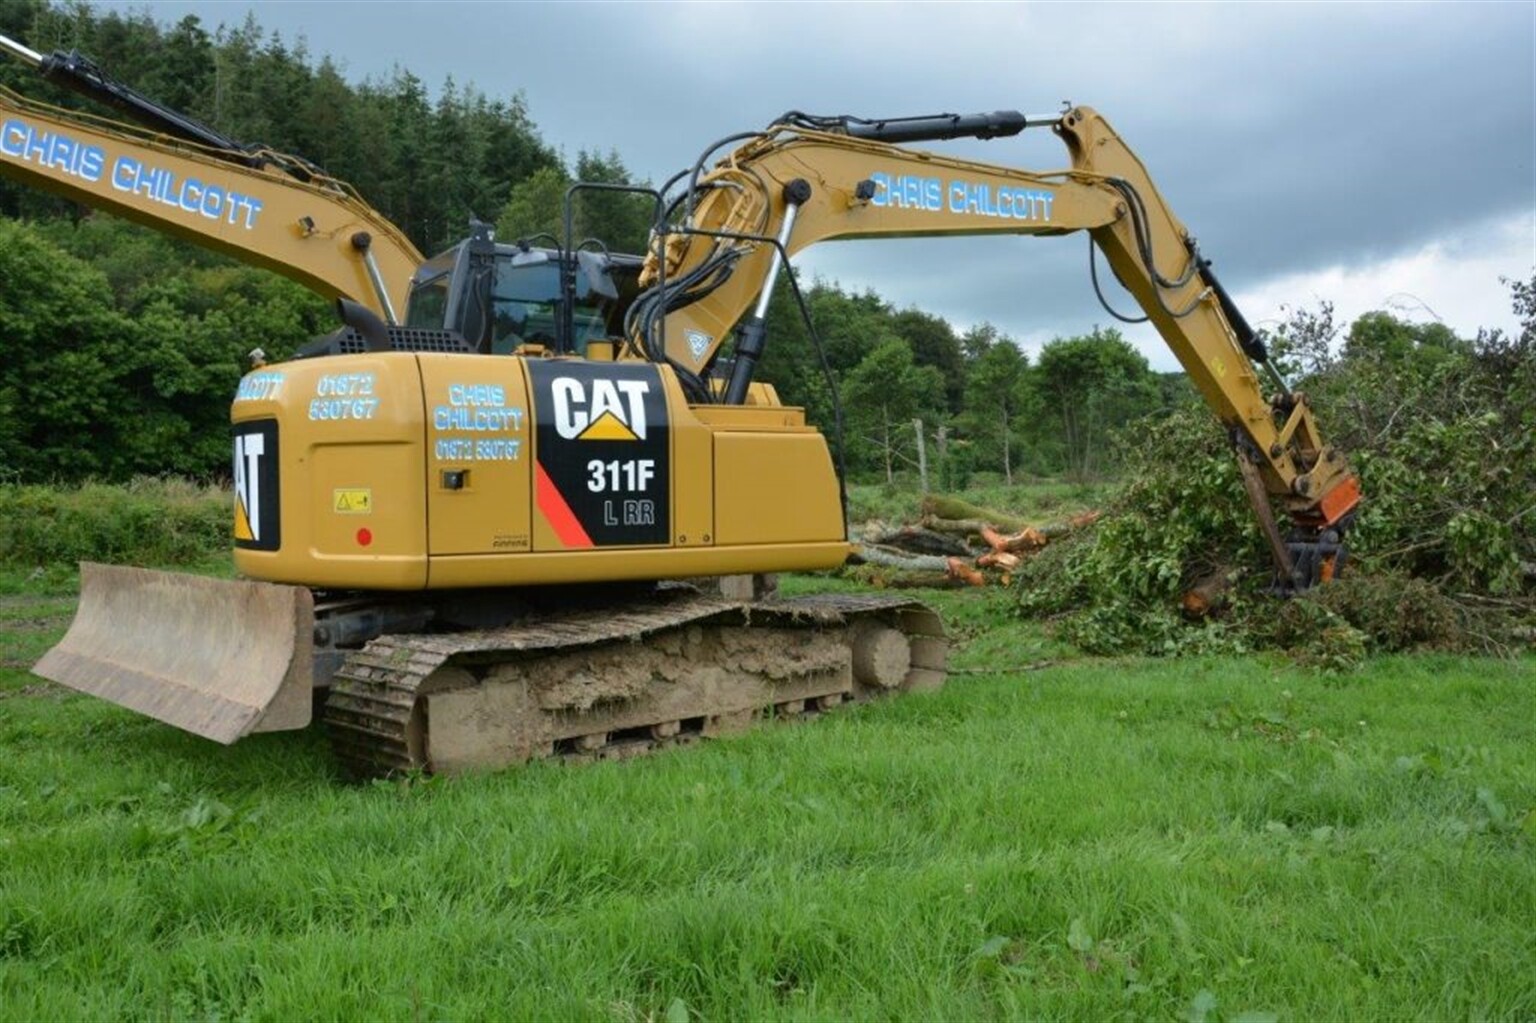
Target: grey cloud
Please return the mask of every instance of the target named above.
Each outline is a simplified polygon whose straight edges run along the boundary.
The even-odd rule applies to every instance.
[[[660,182],[718,136],[759,126],[786,109],[883,116],[1008,106],[1051,111],[1064,96],[1099,107],[1140,153],[1160,188],[1235,290],[1289,273],[1380,260],[1500,216],[1535,208],[1536,92],[1532,45],[1536,7],[1522,3],[1395,5],[1249,4],[1208,5],[816,4],[459,4],[443,1],[370,3],[366,19],[349,3],[252,4],[261,25],[337,58],[353,77],[386,74],[397,61],[434,86],[448,75],[495,95],[523,91],[543,135],[566,151],[617,148],[631,168]],[[1109,320],[1091,296],[1081,241],[994,239],[827,247],[807,257],[811,268],[962,321],[989,319],[1016,333],[1079,329]],[[1043,168],[1066,162],[1053,137],[948,145],[946,150],[998,163]],[[247,5],[209,0],[178,0],[149,6],[162,21],[196,12],[209,26],[243,20]]]

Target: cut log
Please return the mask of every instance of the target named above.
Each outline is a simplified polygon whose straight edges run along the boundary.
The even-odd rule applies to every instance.
[[[900,551],[869,544],[857,544],[855,550],[856,556],[864,563],[910,571],[926,571],[947,572],[950,558],[931,555],[915,555]]]
[[[985,586],[987,581],[983,573],[958,558],[948,558],[947,570],[950,576],[970,586]]]
[[[948,519],[930,515],[924,515],[921,521],[922,526],[933,531],[965,537],[970,536],[979,536],[984,529],[991,528],[991,524],[978,519]]]
[[[1187,616],[1193,618],[1204,618],[1219,611],[1227,604],[1227,593],[1231,586],[1230,572],[1219,571],[1203,578],[1185,592],[1181,600],[1182,609]]]
[[[981,534],[982,538],[995,553],[1011,552],[1033,553],[1047,545],[1048,538],[1044,530],[1027,527],[1021,531],[1009,536],[1002,535],[990,528],[984,529]]]
[[[888,530],[877,535],[865,537],[865,541],[882,547],[893,548],[918,554],[948,556],[968,556],[971,552],[962,541],[952,536],[933,530],[916,526],[908,526],[897,529]]]
[[[996,568],[1006,571],[1012,571],[1017,569],[1023,560],[1019,555],[1005,551],[995,551],[980,556],[976,561],[977,567],[988,568]]]
[[[1026,528],[1029,524],[1019,517],[991,509],[987,509],[956,498],[939,495],[931,495],[923,499],[922,509],[924,514],[943,519],[958,520],[975,520],[1016,532]]]

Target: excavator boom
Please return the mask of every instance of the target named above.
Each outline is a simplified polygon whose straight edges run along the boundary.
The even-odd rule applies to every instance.
[[[215,131],[140,98],[119,84],[86,73],[77,55],[42,56],[0,35],[0,48],[50,77],[125,111],[147,124],[141,127],[32,100],[0,86],[0,174],[78,203],[106,211],[288,277],[326,298],[346,298],[359,302],[390,323],[402,322],[411,278],[424,258],[405,236],[344,184],[297,158],[235,143]]]
[[[1084,230],[1171,349],[1235,442],[1256,512],[1264,526],[1284,587],[1305,588],[1327,571],[1341,531],[1359,500],[1359,487],[1342,454],[1324,442],[1304,395],[1291,392],[1187,230],[1172,212],[1140,161],[1103,117],[1089,107],[1075,107],[1053,118],[999,114],[876,122],[792,115],[735,149],[708,171],[690,178],[679,222],[668,227],[665,248],[654,247],[641,282],[652,286],[639,300],[635,346],[660,354],[683,371],[708,376],[738,323],[726,401],[741,401],[763,342],[763,296],[771,288],[781,257],[832,239],[993,234],[1057,236]],[[880,138],[950,138],[959,122],[984,139],[1049,122],[1072,156],[1070,168],[1037,172],[916,151]],[[1281,504],[1293,522],[1293,539],[1283,536],[1270,511],[1270,498]],[[1261,371],[1273,389],[1266,396]]]

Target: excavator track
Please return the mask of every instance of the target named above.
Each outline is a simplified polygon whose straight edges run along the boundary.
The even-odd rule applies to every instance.
[[[735,731],[766,714],[800,715],[889,692],[939,688],[944,682],[947,644],[938,615],[920,602],[877,595],[824,595],[746,603],[680,590],[658,592],[648,604],[573,610],[491,630],[383,635],[348,657],[333,678],[323,717],[339,763],[354,778],[378,777],[400,772],[484,770],[544,757],[591,759],[626,757],[668,745]]]

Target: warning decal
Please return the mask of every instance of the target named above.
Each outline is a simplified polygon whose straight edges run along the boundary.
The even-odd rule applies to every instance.
[[[233,471],[235,498],[233,534],[236,547],[271,551],[279,549],[281,540],[278,465],[278,433],[276,420],[264,419],[236,424],[234,429]]]
[[[333,509],[336,513],[345,514],[372,514],[371,489],[365,488],[351,488],[333,490]]]
[[[666,402],[659,369],[649,364],[588,363],[571,361],[529,361],[528,370],[532,386],[536,443],[535,502],[539,512],[565,548],[667,544],[670,540],[669,435]]]

